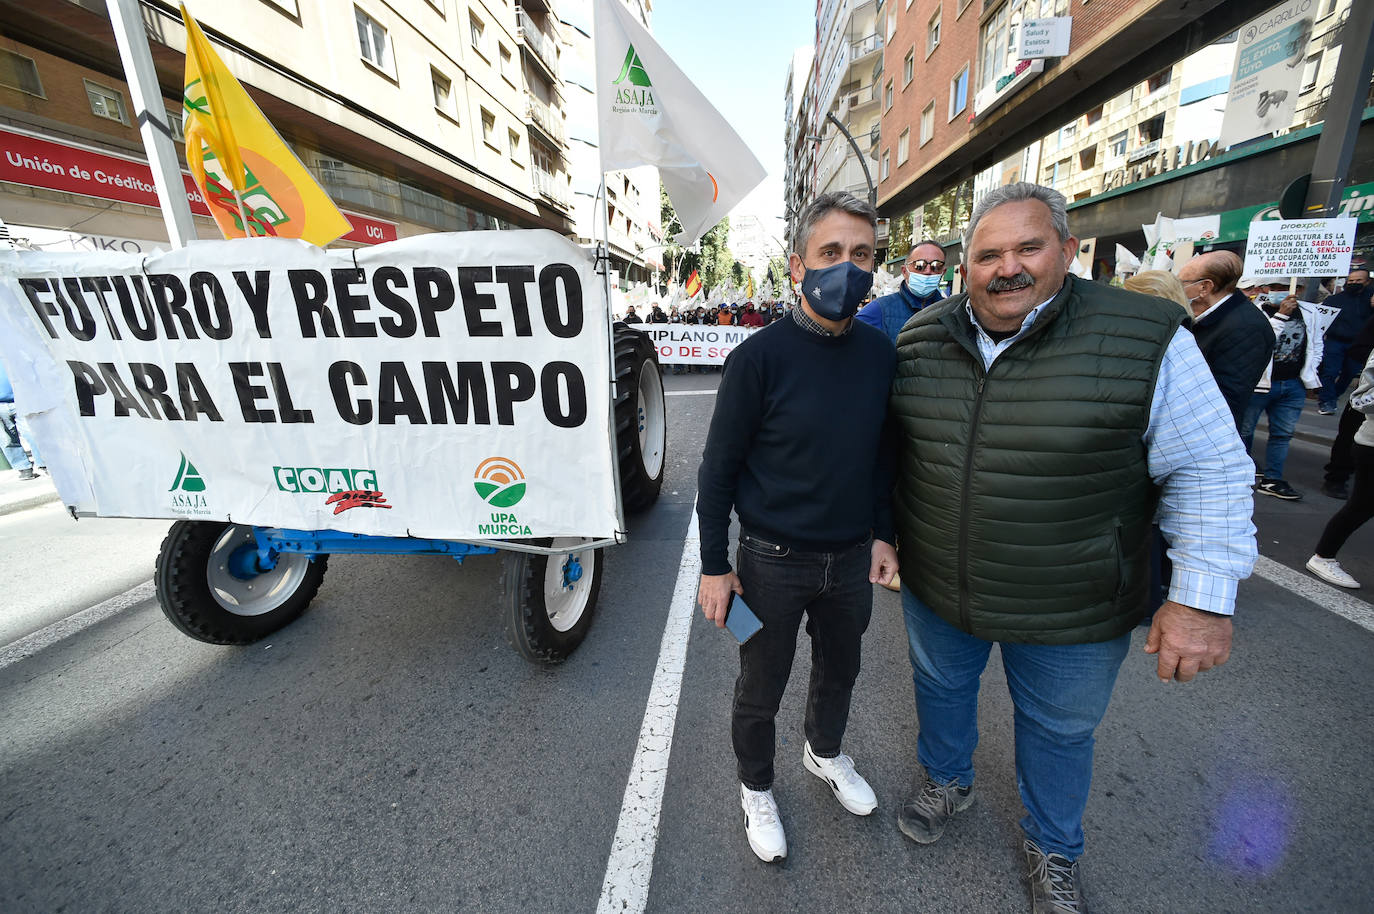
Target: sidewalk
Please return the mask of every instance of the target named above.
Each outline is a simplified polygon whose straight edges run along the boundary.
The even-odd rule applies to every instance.
[[[49,476],[42,470],[38,470],[38,478],[31,480],[19,480],[17,471],[10,469],[0,470],[0,515],[5,515],[59,500],[59,496]]]

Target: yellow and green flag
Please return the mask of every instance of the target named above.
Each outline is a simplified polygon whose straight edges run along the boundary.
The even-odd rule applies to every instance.
[[[224,64],[183,4],[180,9],[187,29],[186,71],[183,104],[187,164],[225,238],[272,236],[298,238],[322,246],[351,231],[351,225],[282,139]]]

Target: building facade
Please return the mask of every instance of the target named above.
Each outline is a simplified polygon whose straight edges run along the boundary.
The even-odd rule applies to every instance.
[[[355,225],[343,245],[372,243],[426,232],[538,226],[569,235],[573,228],[568,188],[568,160],[556,64],[542,57],[552,18],[549,4],[492,0],[318,0],[245,0],[233,4],[186,0],[217,52],[304,164]],[[125,250],[167,242],[105,4],[96,0],[3,0],[0,6],[0,136],[6,148],[0,179],[0,211],[16,239],[49,246],[103,244],[118,238]],[[141,8],[165,109],[151,114],[172,133],[184,164],[180,113],[187,37],[174,4],[156,1]],[[200,238],[220,237],[202,202],[192,201]]]

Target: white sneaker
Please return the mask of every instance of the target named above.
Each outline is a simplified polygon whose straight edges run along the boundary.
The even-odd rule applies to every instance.
[[[779,818],[778,809],[771,790],[759,791],[752,790],[740,784],[740,801],[744,812],[746,833],[751,849],[764,862],[773,863],[783,860],[787,853],[785,833]]]
[[[1328,559],[1314,555],[1306,562],[1306,568],[1317,577],[1333,585],[1345,588],[1354,589],[1360,588],[1361,584],[1341,567],[1338,561],[1334,558]]]
[[[855,815],[866,816],[873,812],[876,807],[876,797],[869,784],[855,771],[852,759],[843,753],[833,758],[823,758],[815,755],[807,740],[804,749],[803,762],[806,769],[829,784],[836,797],[844,808]]]

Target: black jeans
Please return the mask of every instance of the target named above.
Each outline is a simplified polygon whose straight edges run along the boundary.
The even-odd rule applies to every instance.
[[[1350,496],[1341,509],[1330,518],[1316,547],[1315,553],[1321,558],[1334,558],[1351,534],[1374,515],[1374,447],[1357,444],[1353,444],[1354,481]]]
[[[1325,466],[1325,482],[1329,485],[1337,486],[1344,485],[1349,479],[1354,469],[1353,438],[1365,418],[1364,414],[1354,409],[1347,404],[1339,417],[1337,434],[1333,442],[1328,462]]]
[[[775,720],[796,653],[797,633],[803,614],[807,616],[806,630],[811,639],[812,666],[804,729],[815,755],[831,758],[838,754],[847,722],[852,691],[860,669],[860,642],[872,615],[872,586],[868,579],[871,540],[836,552],[822,553],[793,551],[742,532],[736,563],[746,602],[763,623],[763,628],[740,649],[740,672],[736,682],[731,731],[741,783],[753,790],[770,789],[774,778]]]

